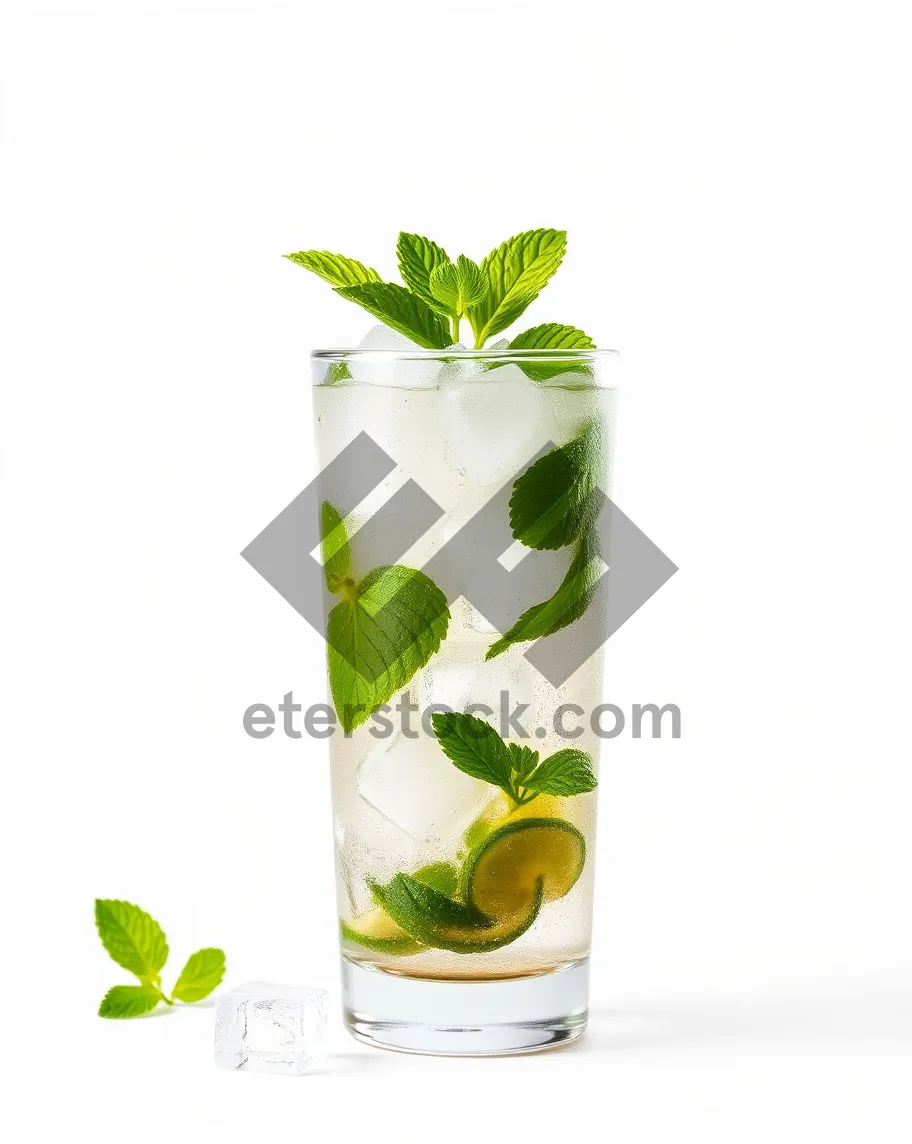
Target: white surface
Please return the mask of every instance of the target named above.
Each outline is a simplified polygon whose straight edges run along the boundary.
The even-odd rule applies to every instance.
[[[3,1116],[11,1141],[61,1140],[80,1129],[95,1141],[326,1139],[556,1140],[595,1127],[617,1142],[909,1140],[912,959],[908,645],[910,178],[907,153],[912,13],[905,3],[745,2],[274,4],[8,5],[3,8],[2,302],[3,616],[6,899]],[[567,1053],[497,1062],[426,1060],[372,1053],[343,1037],[320,1072],[296,1080],[228,1075],[212,1065],[212,1009],[200,1007],[115,1024],[94,1016],[106,987],[125,978],[105,957],[91,926],[93,896],[127,896],[161,918],[172,944],[172,976],[196,946],[223,945],[230,977],[337,983],[325,743],[245,736],[240,719],[249,703],[320,694],[321,644],[237,554],[313,474],[306,350],[316,344],[357,343],[372,321],[279,255],[312,245],[346,252],[393,274],[395,232],[414,229],[477,257],[517,229],[545,225],[569,229],[569,257],[528,318],[572,322],[624,352],[616,499],[682,570],[608,645],[609,701],[679,703],[684,715],[680,741],[622,738],[609,745],[602,782],[592,1032]],[[461,66],[468,50],[485,61],[483,83]]]

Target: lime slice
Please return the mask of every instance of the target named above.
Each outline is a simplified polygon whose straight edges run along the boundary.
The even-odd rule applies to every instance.
[[[577,828],[563,819],[529,817],[508,821],[489,835],[467,859],[464,878],[467,905],[490,917],[503,918],[522,911],[540,888],[542,901],[547,902],[566,895],[579,878],[584,865],[586,850],[584,838]]]
[[[371,888],[375,898],[399,927],[422,945],[464,954],[489,952],[513,942],[533,924],[541,907],[543,887],[541,883],[534,885],[518,908],[499,918],[487,916],[474,907],[448,897],[407,874],[399,873],[386,886],[372,884]]]
[[[362,915],[351,923],[340,922],[340,928],[343,939],[376,952],[400,956],[417,953],[422,949],[421,945],[400,928],[384,909],[378,906]]]
[[[504,793],[493,799],[466,831],[463,838],[464,849],[461,857],[465,857],[468,850],[468,859],[494,831],[507,824],[529,818],[562,818],[562,800],[552,795],[539,795],[528,803],[517,806]],[[459,873],[458,896],[465,900],[468,892],[468,878],[471,862],[467,860],[463,862]]]

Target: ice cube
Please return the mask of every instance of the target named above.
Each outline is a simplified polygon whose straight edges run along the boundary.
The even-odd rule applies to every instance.
[[[437,384],[448,384],[471,378],[478,378],[487,371],[483,362],[473,358],[457,358],[443,363],[437,378]],[[449,351],[466,352],[467,348],[463,343],[455,343],[440,353],[444,354]]]
[[[296,1075],[302,1073],[324,1054],[326,1030],[325,990],[318,988],[289,986],[251,980],[219,996],[216,1003],[215,1058],[217,1066],[228,1069]]]
[[[491,797],[491,787],[459,771],[444,754],[435,737],[426,734],[413,715],[411,731],[418,738],[408,738],[403,728],[388,740],[381,740],[363,761],[357,772],[357,784],[361,796],[382,815],[423,845],[444,848],[461,834]]]
[[[375,904],[370,888],[370,882],[388,882],[398,871],[412,869],[421,864],[421,854],[416,840],[363,798],[357,796],[346,801],[344,813],[336,816],[337,873],[344,898],[339,905],[353,916],[363,913]]]
[[[426,359],[404,360],[388,352],[377,352],[375,356],[353,355],[348,361],[352,380],[366,384],[389,386],[400,388],[433,388],[442,365],[434,355]],[[381,324],[372,328],[357,346],[358,351],[396,351],[403,354],[424,352],[423,348],[401,333]]]
[[[484,704],[493,714],[478,710],[470,712],[491,723],[504,737],[520,739],[516,731],[507,726],[501,726],[501,713],[504,706],[512,712],[518,704],[527,704],[534,712],[536,691],[541,685],[537,671],[516,651],[485,662],[485,646],[478,642],[449,643],[444,645],[445,653],[434,658],[419,679],[418,701],[423,710],[433,704],[442,704],[455,711],[464,711],[471,705]],[[519,715],[518,720],[531,737],[536,729]]]
[[[438,423],[444,443],[444,458],[452,467],[482,485],[501,484],[525,466],[539,450],[558,435],[559,429],[549,402],[537,383],[532,381],[514,364],[508,364],[484,372],[462,383],[441,384],[437,396]]]

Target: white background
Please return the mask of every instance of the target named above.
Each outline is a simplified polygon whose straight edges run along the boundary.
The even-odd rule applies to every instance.
[[[912,14],[907,3],[411,2],[11,5],[2,14],[3,609],[6,891],[2,1031],[8,1140],[118,1140],[551,1140],[598,1132],[617,1141],[908,1140],[912,1127],[912,912],[908,700],[909,324],[912,307],[909,138]],[[494,1061],[428,1060],[370,1051],[345,1037],[339,1021],[325,744],[244,735],[240,716],[250,702],[322,696],[322,644],[237,553],[314,474],[307,353],[314,345],[357,342],[370,320],[279,255],[311,245],[346,252],[393,275],[395,233],[414,229],[477,258],[508,235],[537,225],[568,228],[570,255],[529,318],[573,322],[624,354],[615,498],[682,570],[608,645],[608,700],[678,702],[684,714],[680,741],[616,739],[603,760],[592,1025],[584,1042],[562,1053]],[[92,928],[93,897],[128,897],[158,915],[170,936],[174,974],[192,948],[217,943],[229,952],[229,984],[254,977],[331,986],[335,1051],[321,1072],[295,1080],[221,1073],[211,1063],[212,1008],[201,1007],[125,1023],[96,1018],[99,997],[126,976],[105,957]]]

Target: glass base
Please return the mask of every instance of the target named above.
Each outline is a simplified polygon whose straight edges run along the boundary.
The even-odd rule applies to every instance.
[[[584,1032],[588,1016],[588,960],[582,960],[534,977],[488,981],[447,981],[403,977],[341,958],[344,1016],[348,1030],[358,1039],[374,1046],[405,1052],[435,1055],[496,1055],[544,1050],[568,1043]]]

